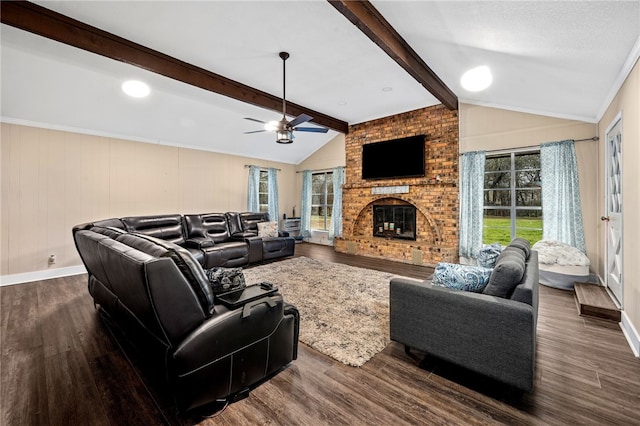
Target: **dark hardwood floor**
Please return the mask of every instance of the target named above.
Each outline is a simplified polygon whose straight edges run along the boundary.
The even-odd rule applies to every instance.
[[[131,366],[98,318],[86,288],[86,275],[0,287],[1,372],[0,377],[0,425],[149,425],[166,423],[216,425],[321,425],[325,424],[374,425],[460,424],[621,425],[640,424],[640,360],[634,357],[617,323],[578,316],[572,293],[541,286],[538,328],[536,382],[533,393],[520,395],[500,385],[416,352],[406,356],[402,345],[393,343],[360,368],[346,366],[300,343],[299,358],[278,374],[252,391],[249,397],[231,404],[222,410],[180,416],[151,379]],[[331,247],[300,243],[295,249],[299,255],[421,278],[433,272],[430,268],[335,253]]]

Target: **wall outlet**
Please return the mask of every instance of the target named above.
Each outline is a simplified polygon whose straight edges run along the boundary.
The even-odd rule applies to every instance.
[[[55,254],[51,254],[48,259],[49,266],[50,265],[52,265],[56,263],[56,256]]]

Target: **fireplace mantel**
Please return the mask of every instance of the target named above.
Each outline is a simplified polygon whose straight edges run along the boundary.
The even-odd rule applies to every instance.
[[[457,187],[457,177],[455,181],[449,179],[441,178],[441,180],[437,181],[434,179],[425,180],[415,183],[411,183],[407,186],[447,186]],[[408,185],[393,185],[364,181],[356,184],[351,184],[345,183],[342,187],[343,189],[364,188],[375,188],[379,187],[400,186],[406,186]]]

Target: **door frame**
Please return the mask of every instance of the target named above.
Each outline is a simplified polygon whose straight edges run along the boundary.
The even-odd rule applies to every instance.
[[[609,189],[609,169],[610,153],[609,134],[619,123],[621,151],[623,142],[622,111],[619,111],[607,127],[604,134],[605,138],[604,177],[604,215],[608,215]],[[604,276],[603,278],[604,284],[613,301],[622,309],[624,304],[624,273],[622,267],[620,271],[620,301],[609,287],[609,256],[610,252],[608,231],[609,233],[609,224],[607,220],[604,225]],[[624,194],[621,180],[620,185],[620,190],[623,204],[620,213],[620,228],[621,250],[621,264],[623,268],[625,262],[623,244],[624,233],[623,228],[624,206]],[[622,163],[620,163],[620,173],[622,176]]]

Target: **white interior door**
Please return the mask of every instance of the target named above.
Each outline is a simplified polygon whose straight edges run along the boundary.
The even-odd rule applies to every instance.
[[[606,210],[603,219],[606,224],[606,260],[605,283],[622,307],[623,300],[623,284],[622,263],[623,259],[622,240],[622,175],[621,171],[622,127],[621,116],[618,116],[606,132],[606,173],[607,177],[606,186]]]

